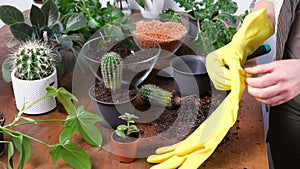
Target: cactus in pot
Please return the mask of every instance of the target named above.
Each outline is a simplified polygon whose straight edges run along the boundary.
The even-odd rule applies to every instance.
[[[45,43],[34,40],[32,41],[28,41],[22,44],[13,54],[9,55],[9,65],[10,63],[12,69],[15,69],[15,73],[14,75],[18,78],[24,80],[36,80],[44,78],[48,76],[53,73],[55,64],[56,63],[55,54],[52,53],[52,49]]]
[[[52,53],[52,48],[45,43],[37,40],[30,40],[22,43],[16,51],[9,55],[6,63],[7,67],[11,69],[12,73],[11,74],[12,83],[16,104],[18,110],[22,110],[24,106],[33,102],[42,96],[46,94],[46,87],[51,86],[57,88],[57,72],[55,67],[56,61],[56,55]],[[43,100],[29,109],[24,113],[29,114],[40,114],[48,112],[52,110],[56,107],[56,101],[52,96]]]
[[[118,54],[114,52],[110,52],[103,56],[103,57],[101,61],[101,70],[102,76],[105,86],[113,91],[114,91],[121,88],[122,74],[122,61],[119,55],[120,54]]]

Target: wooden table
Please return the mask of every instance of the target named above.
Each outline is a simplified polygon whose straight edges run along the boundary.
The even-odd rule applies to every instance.
[[[256,101],[245,92],[240,105],[240,109],[237,123],[230,131],[230,141],[220,145],[210,158],[199,168],[217,169],[221,168],[232,169],[242,169],[246,168],[253,169],[268,169],[268,162],[264,130],[261,107],[261,104]],[[113,155],[104,149],[100,150],[94,147],[88,145],[82,140],[80,136],[75,136],[73,141],[84,149],[92,159],[93,168],[98,169],[143,169],[151,167],[152,164],[147,163],[145,158],[141,158],[130,164],[123,164],[115,160]],[[50,168],[71,168],[62,160],[60,160],[55,164],[53,166],[51,157],[48,153],[49,149],[42,145],[32,141],[32,146],[33,152],[30,163],[26,164],[24,168],[41,168],[45,169]],[[43,123],[45,124],[41,124],[18,127],[19,130],[42,140],[50,144],[53,144],[57,142],[59,133],[62,128],[62,124]],[[17,112],[11,84],[4,83],[1,75],[0,78],[0,111],[6,114],[6,124],[12,121]],[[56,110],[50,113],[38,116],[28,116],[35,119],[50,119],[57,118],[64,119],[66,114]],[[0,61],[1,65],[4,59],[10,51],[4,44],[1,37],[0,44],[0,48],[1,54]],[[71,80],[68,80],[64,77],[58,80],[60,85],[70,87]],[[5,155],[0,158],[0,161],[7,163],[7,152]],[[0,29],[0,38],[8,29],[6,27]],[[16,168],[18,160],[18,154],[16,152],[15,154],[14,160]],[[103,135],[108,134],[104,130]],[[105,145],[107,140],[104,140]]]

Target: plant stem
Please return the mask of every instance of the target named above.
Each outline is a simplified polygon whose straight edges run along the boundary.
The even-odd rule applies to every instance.
[[[23,125],[36,123],[49,122],[64,122],[64,120],[58,119],[50,119],[48,120],[37,120],[24,122],[18,123],[16,123],[12,126],[14,127]]]
[[[33,106],[44,99],[48,97],[47,95],[46,95],[42,97],[33,102],[27,106],[22,108],[23,109],[19,111],[13,122],[5,126],[6,127],[8,128],[14,126],[20,118],[22,114],[28,110]]]
[[[47,143],[33,137],[23,133],[17,132],[13,130],[3,127],[0,127],[0,129],[4,131],[6,133],[13,137],[16,137],[16,135],[20,135],[20,134],[24,136],[22,137],[25,137],[39,143],[48,147],[52,147],[52,145],[47,144]]]

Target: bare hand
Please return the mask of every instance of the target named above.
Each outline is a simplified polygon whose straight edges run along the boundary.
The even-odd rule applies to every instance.
[[[291,59],[285,60],[275,61],[267,64],[259,65],[245,69],[246,72],[254,75],[265,74],[265,75],[258,77],[246,78],[246,82],[248,85],[248,92],[253,96],[259,101],[266,104],[271,106],[275,106],[281,104],[290,100],[299,94],[300,94],[300,59]]]

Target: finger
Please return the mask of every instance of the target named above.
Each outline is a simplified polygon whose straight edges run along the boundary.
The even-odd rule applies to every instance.
[[[248,73],[256,75],[261,74],[265,74],[273,71],[274,69],[274,67],[272,63],[266,63],[268,64],[255,65],[257,66],[249,67],[245,68],[244,70]]]
[[[188,169],[199,168],[200,165],[212,154],[213,150],[209,149],[205,149],[207,150],[199,150],[192,153],[188,155],[187,154],[187,158],[184,162],[179,168],[180,169]]]
[[[167,160],[173,156],[174,156],[174,153],[172,152],[167,153],[158,155],[151,155],[147,157],[147,162],[150,163],[161,163]]]
[[[172,156],[171,158],[167,160],[162,163],[152,166],[150,169],[170,169],[177,168],[183,164],[186,159],[186,156]]]
[[[155,152],[157,154],[162,154],[167,153],[173,151],[174,151],[178,144],[177,142],[176,144],[175,144],[168,146],[158,148]]]
[[[271,73],[258,77],[246,78],[246,83],[251,86],[257,88],[264,88],[275,85],[278,83],[278,77],[276,77],[276,75],[272,73]]]
[[[250,85],[248,85],[248,93],[256,98],[263,99],[270,99],[270,98],[275,96],[279,94],[280,92],[280,88],[278,86],[280,85],[278,85],[274,84],[276,85],[266,86],[258,87],[254,87]]]
[[[257,98],[255,99],[267,105],[272,106],[276,106],[281,104],[289,100],[287,96],[284,95],[286,94],[279,94],[271,98],[263,99]]]

